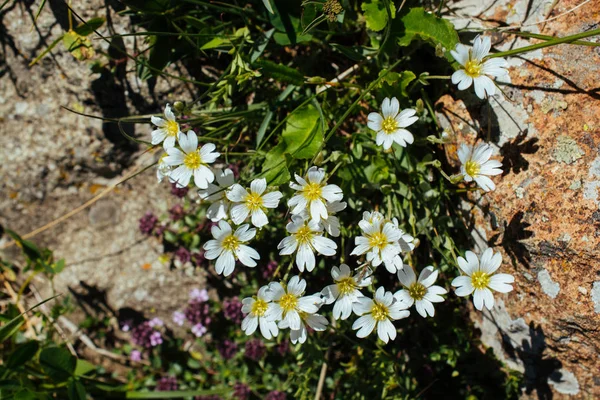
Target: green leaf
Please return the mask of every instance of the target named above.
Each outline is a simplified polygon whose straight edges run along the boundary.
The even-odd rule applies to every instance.
[[[39,348],[39,343],[36,341],[29,341],[18,346],[10,355],[7,360],[6,364],[7,368],[12,369],[18,368],[23,365],[29,361],[34,357],[37,352]]]
[[[288,119],[287,123],[282,135],[287,147],[285,151],[297,159],[308,159],[313,157],[320,149],[324,139],[323,130],[321,124],[319,124],[320,118],[320,113],[314,106],[309,104],[293,113]]]
[[[264,5],[271,14],[274,14],[274,12],[273,8],[271,4],[271,0],[263,0]]]
[[[101,17],[96,17],[98,18],[93,18],[88,21],[84,23],[79,24],[74,30],[78,35],[84,36],[88,36],[103,25],[105,21],[105,19]]]
[[[388,72],[380,82],[379,87],[386,89],[386,95],[393,96],[400,96],[408,97],[408,94],[406,90],[409,84],[416,79],[416,75],[411,71],[403,71],[402,73],[392,72]],[[383,72],[380,72],[380,77]]]
[[[250,62],[253,63],[260,57],[266,48],[276,29],[273,28],[263,33],[259,38],[255,40],[251,54],[250,58]]]
[[[0,344],[6,340],[14,335],[20,328],[24,324],[24,319],[22,315],[18,316],[4,325],[0,329]]]
[[[388,12],[385,8],[385,4],[383,0],[366,0],[361,5],[361,9],[363,10],[366,22],[368,28],[374,31],[380,31],[384,29],[388,22]],[[395,8],[392,2],[391,4],[390,11],[392,18],[395,18]]]
[[[52,380],[59,382],[65,381],[72,377],[76,367],[77,359],[72,355],[66,349],[57,347],[50,347],[43,350],[40,354],[39,360],[43,370]]]
[[[13,398],[15,400],[37,400],[38,397],[31,391],[27,389],[23,389],[15,394]]]
[[[203,45],[200,49],[203,50],[207,50],[217,48],[222,46],[226,44],[230,46],[231,48],[231,42],[228,38],[222,37],[216,37],[211,40]]]
[[[269,184],[275,186],[283,184],[290,180],[291,176],[287,166],[287,161],[285,156],[286,144],[282,139],[279,144],[271,149],[266,155],[261,174],[261,177],[265,178]]]
[[[42,254],[41,252],[34,243],[23,239],[15,232],[6,228],[5,232],[16,242],[17,246],[21,248],[27,258],[32,261],[36,261],[42,258]]]
[[[61,272],[64,269],[65,265],[65,259],[61,259],[57,262],[56,262],[53,269],[54,269],[54,273],[57,274]]]
[[[71,379],[68,384],[67,388],[68,392],[68,396],[70,400],[85,400],[87,399],[85,387],[83,385],[80,381],[75,379]]]
[[[255,63],[256,66],[260,68],[260,72],[267,77],[270,77],[282,82],[290,83],[300,87],[304,82],[304,76],[297,70],[293,68],[288,67],[282,64],[278,64],[267,60],[260,60]]]
[[[448,52],[453,49],[459,41],[458,35],[452,23],[427,12],[422,8],[413,8],[405,15],[397,20],[399,24],[394,24],[394,34],[397,38],[397,43],[401,46],[407,46],[414,40],[419,38],[429,43],[434,47],[440,44],[445,48],[446,57],[450,60],[452,59]]]
[[[76,367],[74,373],[75,376],[81,376],[96,370],[96,366],[93,364],[85,360],[81,359],[77,359],[76,363]]]
[[[92,58],[95,54],[95,51],[90,40],[86,37],[78,34],[74,31],[69,31],[64,34],[63,39],[63,44],[65,47],[77,60],[82,61]]]

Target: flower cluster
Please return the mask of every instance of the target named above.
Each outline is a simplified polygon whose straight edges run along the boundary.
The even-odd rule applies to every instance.
[[[145,321],[135,327],[131,331],[131,339],[134,344],[144,349],[149,349],[157,346],[163,343],[162,333],[158,328],[164,326],[163,321],[158,318],[155,318],[149,321]]]
[[[191,325],[191,332],[197,337],[201,337],[206,333],[211,322],[210,310],[210,306],[208,302],[208,294],[206,290],[193,289],[190,293],[187,307],[183,311],[175,311],[172,316],[172,319],[175,324],[182,327],[186,321]]]

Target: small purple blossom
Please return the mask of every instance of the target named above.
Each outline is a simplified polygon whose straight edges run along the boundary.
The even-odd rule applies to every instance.
[[[191,301],[195,301],[204,302],[208,301],[209,297],[208,298],[208,293],[206,289],[201,289],[195,288],[190,291],[189,296]]]
[[[264,343],[259,339],[252,339],[245,343],[245,356],[251,360],[258,361],[264,357],[266,353],[266,347]]]
[[[172,315],[172,319],[175,324],[179,326],[181,326],[184,324],[185,320],[185,315],[184,313],[179,311],[175,311]]]
[[[150,335],[150,343],[152,347],[158,346],[159,345],[163,343],[161,332],[155,331]]]
[[[265,396],[265,400],[286,400],[286,395],[284,392],[278,391],[271,391]]]
[[[162,320],[162,319],[156,317],[152,319],[148,322],[148,324],[149,326],[154,328],[155,327],[161,327],[165,324],[164,323]]]
[[[183,247],[179,247],[175,252],[174,255],[180,262],[184,264],[190,261],[191,259],[191,253],[187,249]]]
[[[201,266],[206,260],[204,256],[204,252],[196,252],[192,253],[192,261],[195,266]]]
[[[242,308],[242,304],[237,296],[230,299],[223,300],[223,312],[226,318],[239,325],[242,321],[243,317]]]
[[[289,345],[289,341],[285,340],[284,339],[281,343],[276,346],[276,349],[278,353],[282,356],[285,356],[289,351],[290,346]]]
[[[181,188],[177,187],[176,183],[171,183],[171,194],[179,198],[184,198],[187,194],[189,190],[187,187],[185,187]]]
[[[178,204],[175,204],[170,210],[169,208],[170,219],[174,221],[178,221],[184,218],[185,216],[185,212],[182,205]]]
[[[154,229],[158,222],[158,218],[151,212],[147,212],[139,221],[139,228],[142,233],[148,235],[150,235]]]
[[[251,390],[249,386],[245,384],[241,383],[237,383],[234,385],[233,392],[233,397],[239,400],[247,400],[251,394]]]
[[[217,346],[219,352],[224,359],[229,360],[233,358],[237,353],[238,351],[238,347],[235,342],[232,341],[228,339],[225,339],[224,341]]]
[[[130,360],[133,362],[137,362],[141,361],[142,357],[141,357],[142,355],[140,351],[138,350],[132,350],[130,354]]]
[[[197,337],[201,337],[207,332],[207,328],[201,324],[199,323],[198,323],[191,328],[192,333]]]
[[[262,269],[262,275],[263,279],[271,279],[273,275],[277,268],[278,264],[276,261],[272,260],[267,263],[266,267]]]
[[[211,321],[210,312],[210,307],[208,303],[195,300],[196,301],[189,301],[188,305],[184,311],[187,321],[192,325],[201,324],[206,327],[208,327]]]
[[[177,391],[178,389],[178,385],[177,380],[175,377],[169,376],[165,376],[167,377],[162,377],[157,383],[155,390],[158,391]]]

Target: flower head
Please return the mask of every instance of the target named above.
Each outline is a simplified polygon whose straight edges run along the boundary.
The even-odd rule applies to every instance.
[[[208,183],[207,188],[199,190],[198,193],[202,200],[212,203],[207,210],[207,216],[211,221],[216,222],[227,218],[230,206],[230,202],[226,196],[226,190],[234,184],[234,172],[230,169],[223,170],[216,170],[214,171],[217,184]]]
[[[298,343],[302,344],[306,342],[308,335],[308,331],[306,325],[315,331],[324,331],[329,323],[327,319],[323,316],[318,314],[311,314],[302,312],[298,315],[300,315],[300,328],[296,330],[292,329],[290,333],[290,339],[293,345],[294,344]],[[280,324],[280,328],[284,329],[289,327],[288,326],[289,321],[282,321]]]
[[[324,288],[321,293],[322,293],[325,304],[331,304],[335,302],[333,309],[333,318],[345,320],[351,315],[352,311],[353,305],[362,295],[359,289],[370,285],[372,281],[371,277],[359,273],[353,276],[349,267],[345,264],[341,264],[339,268],[334,266],[331,271],[331,275],[335,283]]]
[[[192,326],[191,330],[193,334],[197,337],[201,337],[207,332],[207,328],[203,325],[200,323],[199,323]]]
[[[268,286],[268,296],[273,300],[273,319],[279,322],[279,328],[289,328],[293,330],[300,330],[302,323],[300,313],[311,314],[315,314],[319,309],[322,303],[321,295],[304,296],[306,285],[306,281],[294,275],[285,286],[278,282],[271,282]]]
[[[369,335],[375,329],[377,329],[377,333],[380,339],[385,343],[396,338],[396,329],[391,321],[397,320],[408,317],[410,313],[405,309],[409,307],[405,303],[397,301],[394,297],[391,292],[387,292],[383,287],[379,287],[376,292],[373,300],[366,297],[359,298],[353,307],[354,312],[361,317],[354,322],[352,328],[354,330],[358,330],[357,337],[363,338]]]
[[[286,230],[291,234],[279,243],[277,247],[280,251],[279,255],[289,255],[296,252],[296,265],[302,273],[305,269],[310,272],[315,268],[315,259],[314,252],[327,256],[332,256],[336,254],[337,244],[332,240],[322,236],[323,228],[321,224],[314,220],[310,220],[305,219],[300,216],[292,216],[292,222],[287,224]]]
[[[441,295],[448,293],[445,289],[439,286],[433,285],[438,277],[438,272],[431,266],[424,268],[417,279],[416,275],[411,266],[407,265],[398,272],[398,278],[404,288],[393,294],[397,301],[404,302],[409,307],[415,304],[416,311],[423,317],[434,316],[435,310],[432,304],[445,301]]]
[[[340,233],[340,223],[338,218],[335,214],[343,210],[347,207],[347,202],[336,201],[334,202],[327,202],[326,206],[328,214],[328,218],[326,219],[321,218],[320,222],[323,227],[328,234],[333,237],[339,237]]]
[[[288,206],[292,208],[291,213],[295,215],[301,214],[304,210],[308,210],[308,213],[313,220],[327,219],[329,215],[326,205],[327,202],[341,201],[343,197],[342,190],[337,185],[329,184],[325,181],[325,171],[314,166],[308,169],[306,179],[296,174],[295,177],[297,183],[290,182],[290,187],[298,192],[288,201]]]
[[[381,114],[373,112],[368,115],[368,127],[376,132],[376,145],[383,145],[384,150],[389,150],[394,142],[405,148],[407,144],[412,144],[414,140],[413,134],[404,128],[408,127],[419,119],[415,116],[416,111],[412,109],[407,109],[400,111],[399,101],[395,97],[391,99],[387,98],[384,99],[381,106]]]
[[[179,326],[181,326],[184,324],[185,320],[185,315],[184,313],[179,311],[175,311],[172,315],[172,319],[175,324]]]
[[[177,140],[179,140],[182,133],[169,104],[166,104],[164,112],[165,119],[154,116],[151,117],[151,122],[159,128],[153,131],[152,132],[152,137],[151,141],[152,145],[156,145],[162,142],[165,149],[171,148],[175,146]]]
[[[166,149],[168,156],[163,160],[166,164],[176,168],[170,172],[169,179],[180,187],[187,187],[193,175],[195,185],[201,189],[206,189],[209,183],[214,182],[214,173],[207,165],[212,163],[219,157],[220,153],[214,151],[216,147],[211,143],[206,143],[204,146],[198,147],[197,135],[191,129],[187,134],[181,133],[179,141],[182,151],[174,147]]]
[[[230,224],[223,220],[220,220],[218,226],[214,226],[210,229],[215,240],[210,240],[204,244],[205,258],[211,260],[217,259],[215,267],[217,273],[228,277],[234,270],[236,260],[238,260],[244,265],[248,267],[256,267],[256,260],[260,259],[258,252],[245,244],[253,238],[256,234],[256,229],[250,229],[248,224],[241,225],[234,233]]]
[[[264,226],[268,223],[268,219],[265,210],[277,208],[279,201],[283,195],[278,191],[264,193],[267,188],[266,178],[260,179],[256,179],[251,182],[249,191],[245,189],[239,184],[234,184],[227,193],[227,197],[233,204],[231,208],[231,215],[232,221],[236,224],[240,224],[245,221],[249,214],[251,216],[251,221],[254,226],[259,228]]]
[[[476,309],[482,310],[484,306],[490,310],[493,308],[494,300],[492,290],[502,293],[506,293],[514,290],[510,284],[514,282],[514,277],[509,274],[493,274],[500,266],[502,261],[502,257],[500,253],[494,254],[492,249],[488,248],[483,253],[480,259],[470,250],[465,253],[466,258],[458,257],[458,264],[460,268],[466,275],[457,277],[452,281],[451,285],[456,287],[456,295],[461,296],[468,296],[474,292],[473,300]]]
[[[503,173],[500,168],[502,165],[498,160],[490,160],[493,150],[489,144],[485,143],[480,143],[475,146],[471,146],[464,144],[461,145],[457,152],[458,157],[461,162],[461,172],[466,182],[470,182],[474,180],[484,191],[488,192],[495,189],[495,183],[487,176],[494,176]]]
[[[458,85],[458,90],[464,90],[468,88],[473,84],[477,96],[482,99],[488,96],[494,95],[496,91],[496,87],[493,81],[489,76],[496,77],[504,76],[508,73],[505,68],[507,65],[507,61],[501,58],[484,59],[489,53],[491,46],[491,41],[489,37],[485,37],[477,36],[473,43],[472,49],[460,43],[456,45],[455,49],[450,51],[454,59],[461,65],[460,69],[453,73],[451,78],[453,83]]]
[[[275,314],[274,305],[267,286],[264,286],[260,288],[256,297],[250,297],[242,299],[242,312],[246,315],[241,326],[246,335],[252,335],[255,331],[257,327],[260,327],[261,334],[267,339],[278,336],[278,329],[277,324],[274,320]]]

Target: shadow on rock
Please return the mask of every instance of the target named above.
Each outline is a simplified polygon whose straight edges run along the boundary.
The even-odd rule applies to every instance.
[[[516,174],[529,169],[529,162],[522,156],[525,154],[534,154],[539,150],[540,146],[537,144],[539,140],[538,138],[531,138],[526,141],[527,134],[527,130],[524,130],[514,139],[510,142],[505,143],[500,150],[500,154],[503,158],[502,162],[503,170],[502,176],[508,175],[511,171]]]

